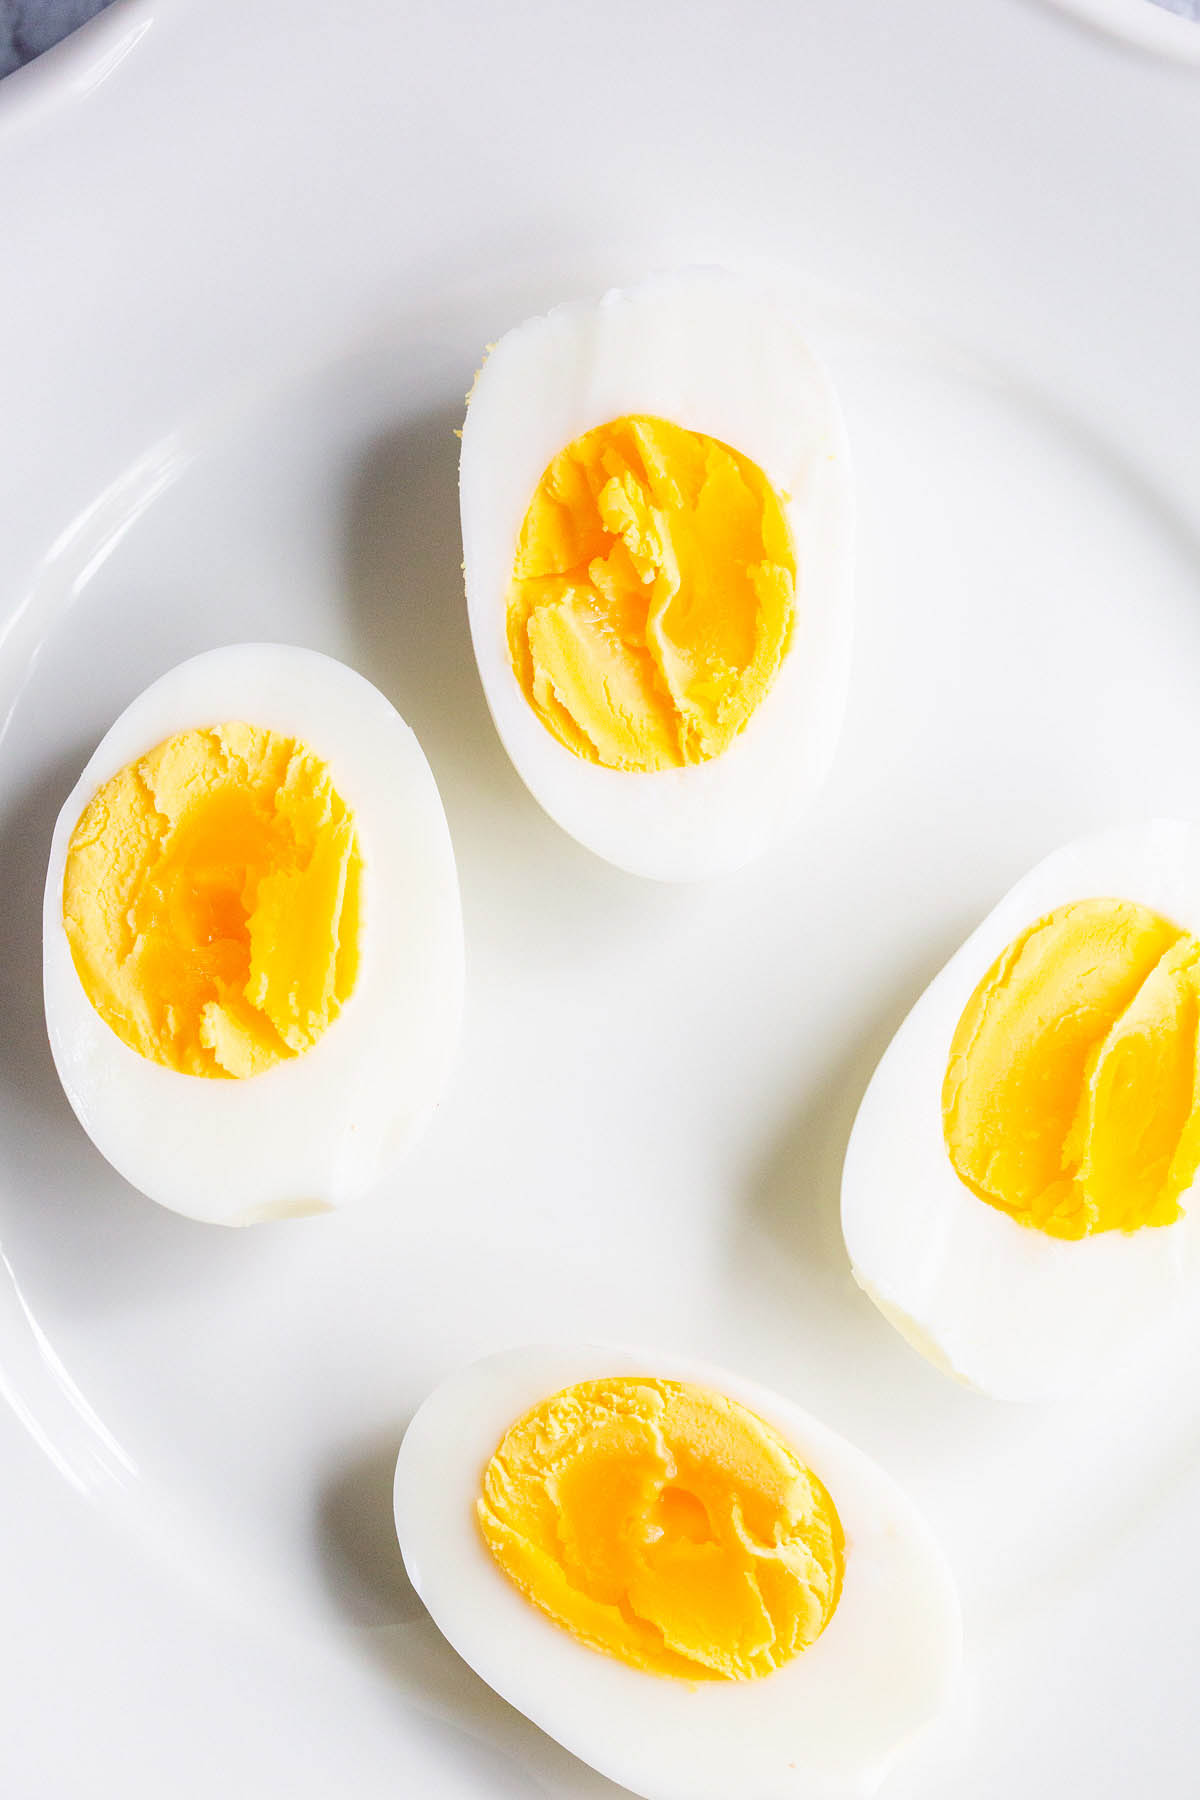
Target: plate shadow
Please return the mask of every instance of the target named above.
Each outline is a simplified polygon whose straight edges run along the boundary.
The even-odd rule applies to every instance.
[[[356,1640],[365,1656],[394,1686],[399,1697],[481,1746],[507,1779],[498,1791],[509,1792],[508,1782],[520,1778],[512,1792],[578,1796],[578,1800],[617,1800],[628,1792],[591,1770],[501,1698],[462,1660],[439,1632],[408,1579],[395,1535],[392,1501],[393,1475],[403,1428],[367,1446],[329,1482],[319,1497],[315,1532],[332,1602],[348,1624],[357,1627]]]
[[[458,502],[458,437],[463,409],[449,406],[403,423],[367,442],[352,475],[346,505],[343,546],[343,581],[349,621],[372,675],[414,730],[438,778],[448,808],[469,813],[483,806],[541,817],[512,768],[492,724],[477,671],[464,596]]]

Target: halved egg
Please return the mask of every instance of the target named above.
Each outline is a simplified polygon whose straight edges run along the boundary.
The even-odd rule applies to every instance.
[[[998,1397],[1037,1399],[1079,1388],[1197,1280],[1200,1239],[1192,1198],[1200,1154],[1200,829],[1163,821],[1106,833],[1062,847],[1016,884],[926,989],[881,1060],[858,1112],[844,1166],[841,1219],[856,1278],[894,1324],[923,1353],[961,1379]]]
[[[490,1686],[583,1761],[649,1800],[777,1800],[872,1793],[898,1754],[936,1719],[953,1695],[960,1658],[959,1606],[945,1561],[913,1506],[875,1464],[792,1402],[692,1360],[597,1346],[533,1346],[496,1354],[449,1377],[426,1400],[405,1434],[395,1476],[395,1524],[408,1575],[444,1636]]]
[[[52,842],[44,905],[44,994],[50,1044],[67,1097],[96,1146],[132,1184],[163,1205],[198,1219],[235,1225],[331,1210],[369,1189],[418,1134],[442,1091],[457,1040],[463,987],[462,927],[453,855],[437,788],[414,735],[385,698],[360,675],[315,651],[249,643],[203,654],[170,671],[137,698],[106,733],[60,813]]]
[[[473,387],[462,437],[460,484],[466,591],[476,657],[492,717],[520,776],[545,809],[580,842],[630,872],[676,881],[712,875],[748,862],[791,826],[816,794],[832,758],[844,706],[851,636],[851,488],[845,432],[833,388],[785,306],[719,270],[666,274],[591,304],[566,304],[511,331],[490,351]]]

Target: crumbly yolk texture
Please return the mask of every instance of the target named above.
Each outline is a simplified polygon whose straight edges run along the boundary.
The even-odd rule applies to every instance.
[[[1065,905],[1039,920],[1008,946],[973,993],[954,1034],[942,1095],[945,1142],[958,1176],[981,1198],[1027,1225],[1059,1238],[1079,1239],[1096,1232],[1168,1225],[1180,1216],[1179,1198],[1191,1185],[1200,1164],[1200,1070],[1197,1043],[1200,1008],[1200,942],[1142,905],[1115,899],[1091,899]]]
[[[482,1536],[502,1569],[529,1600],[584,1643],[643,1671],[692,1680],[743,1680],[768,1674],[813,1643],[834,1613],[840,1591],[844,1554],[841,1524],[827,1490],[770,1426],[737,1402],[683,1383],[649,1378],[616,1378],[580,1383],[542,1402],[511,1426],[487,1468],[477,1509]]]
[[[294,738],[241,722],[177,734],[111,778],[88,804],[70,839],[63,885],[63,917],[76,970],[94,1009],[131,1049],[175,1071],[205,1077],[250,1077],[308,1049],[334,1019],[355,985],[359,956],[363,868],[353,816],[335,790],[328,765]]]
[[[512,665],[527,699],[554,736],[579,756],[613,769],[645,772],[707,761],[725,751],[764,698],[787,651],[795,617],[796,561],[780,498],[759,466],[724,443],[657,418],[631,415],[577,437],[546,469],[525,515],[507,601],[507,632]]]

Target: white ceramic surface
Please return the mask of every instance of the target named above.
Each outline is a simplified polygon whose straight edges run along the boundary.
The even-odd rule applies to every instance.
[[[588,1800],[616,1794],[482,1688],[443,1644],[405,1583],[390,1525],[390,1476],[404,1423],[439,1375],[476,1355],[530,1336],[651,1340],[733,1367],[808,1406],[896,1475],[941,1535],[961,1586],[974,1701],[928,1760],[895,1776],[890,1800],[1189,1794],[1200,1749],[1194,1706],[1199,1339],[1184,1325],[1071,1406],[1013,1409],[959,1390],[917,1360],[852,1284],[837,1225],[839,1162],[869,1070],[925,981],[1018,873],[1056,843],[1114,820],[1195,813],[1200,659],[1199,89],[1194,75],[1027,0],[829,0],[483,7],[470,0],[340,7],[275,0],[119,0],[99,21],[0,89],[0,316],[4,330],[0,561],[0,1378],[13,1407],[0,1416],[1,1785],[12,1795],[544,1796]],[[525,794],[494,735],[475,676],[459,580],[454,431],[481,347],[522,316],[661,266],[721,261],[789,285],[843,397],[859,483],[858,631],[846,726],[830,782],[798,837],[738,877],[679,891],[626,878],[571,843]],[[226,1235],[166,1214],[129,1191],[88,1145],[56,1083],[40,1017],[38,902],[53,816],[102,731],[132,694],[185,654],[251,636],[307,643],[360,665],[414,726],[440,783],[461,872],[468,954],[466,1031],[454,1086],[398,1187],[344,1215]]]

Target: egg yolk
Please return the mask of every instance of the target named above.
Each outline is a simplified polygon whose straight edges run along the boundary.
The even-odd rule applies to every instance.
[[[174,1071],[208,1077],[250,1077],[310,1048],[335,1017],[354,987],[359,959],[362,865],[353,816],[335,790],[328,766],[296,739],[241,722],[179,733],[118,773],[99,790],[80,818],[70,840],[63,885],[63,918],[77,972],[94,1009],[130,1048]]]
[[[954,1034],[942,1095],[945,1142],[958,1176],[981,1198],[1027,1225],[1059,1238],[1078,1239],[1097,1232],[1167,1225],[1180,1216],[1179,1196],[1189,1188],[1200,1165],[1200,1071],[1197,1060],[1200,942],[1139,904],[1113,899],[1092,899],[1062,906],[1034,924],[1010,944],[974,991]]]
[[[657,418],[636,416],[611,421],[574,440],[546,468],[525,516],[507,600],[507,635],[512,665],[527,699],[554,736],[580,757],[617,770],[652,771],[707,761],[725,751],[765,696],[788,648],[795,612],[796,561],[781,502],[760,467],[728,445]]]
[[[678,1382],[647,1378],[615,1378],[580,1383],[542,1402],[510,1427],[487,1468],[477,1509],[482,1534],[498,1564],[526,1597],[579,1640],[641,1670],[688,1679],[748,1679],[767,1674],[816,1641],[838,1605],[843,1561],[843,1533],[834,1505],[824,1487],[771,1427],[736,1401]]]

